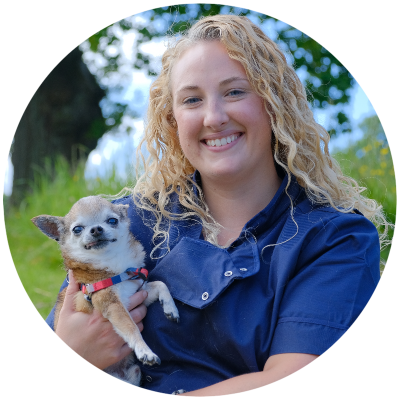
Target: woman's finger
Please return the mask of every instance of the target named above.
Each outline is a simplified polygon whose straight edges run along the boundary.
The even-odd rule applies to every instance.
[[[130,312],[131,317],[136,324],[137,324],[143,320],[147,313],[147,307],[142,304],[132,310]]]
[[[132,319],[138,327],[141,333],[143,329],[143,323],[141,322],[147,313],[147,307],[142,302],[147,298],[148,294],[146,290],[143,290],[136,293],[130,297],[130,302],[128,308]]]
[[[68,273],[69,284],[67,288],[64,300],[63,307],[64,311],[74,312],[75,310],[74,302],[74,298],[77,292],[79,292],[79,285],[75,279],[72,270],[69,270]]]
[[[141,291],[137,292],[131,296],[130,296],[129,300],[128,309],[130,311],[137,307],[138,306],[143,303],[143,301],[147,298],[148,294],[148,292],[144,290],[139,290]]]

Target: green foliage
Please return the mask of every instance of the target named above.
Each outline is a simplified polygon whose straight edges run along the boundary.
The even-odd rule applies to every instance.
[[[272,17],[247,9],[216,4],[182,4],[153,9],[142,13],[143,20],[128,17],[107,28],[100,31],[88,39],[90,49],[102,57],[104,66],[99,75],[104,76],[115,74],[121,62],[126,70],[126,60],[121,61],[121,54],[115,52],[121,39],[119,32],[135,32],[137,36],[134,46],[135,57],[133,58],[131,68],[147,71],[149,75],[156,75],[151,55],[144,53],[141,49],[142,44],[161,37],[178,34],[188,29],[192,23],[204,16],[220,14],[231,14],[247,16],[265,30],[270,28],[272,24],[278,35],[275,39],[293,63],[294,68],[301,71],[306,76],[305,83],[310,102],[314,108],[324,108],[330,105],[342,105],[349,102],[349,91],[354,83],[354,79],[341,63],[328,51],[313,39],[289,25]],[[331,135],[351,131],[349,117],[341,110],[337,110],[331,125],[327,128]],[[107,52],[111,45],[115,50],[111,53]]]
[[[91,123],[88,130],[87,131],[85,137],[89,139],[99,139],[103,136],[104,132],[106,129],[106,124],[103,118],[95,118]]]
[[[106,37],[107,35],[107,33],[108,27],[106,27],[104,28],[95,34],[90,37],[89,37],[88,41],[90,44],[90,48],[95,51],[96,50],[100,47],[99,46],[101,38]],[[112,38],[107,42],[110,43],[112,42]]]
[[[59,288],[66,274],[62,267],[62,260],[59,248],[56,242],[48,238],[37,229],[30,219],[38,215],[47,214],[61,216],[65,215],[77,200],[88,195],[117,193],[125,186],[112,176],[104,180],[98,180],[87,183],[84,178],[84,162],[80,161],[74,170],[64,158],[58,158],[54,171],[48,161],[44,169],[36,171],[32,191],[24,200],[19,208],[14,208],[5,200],[5,222],[8,241],[14,263],[25,290],[43,318],[47,317],[56,299]]]
[[[366,188],[365,195],[370,198],[375,199],[378,203],[382,205],[388,220],[394,224],[396,213],[396,189],[393,162],[387,140],[377,115],[366,119],[359,125],[365,134],[362,139],[350,145],[346,150],[338,152],[334,154],[335,158],[340,164],[344,173],[349,176],[355,179],[358,183]],[[386,262],[390,249],[390,245],[382,253],[382,259]],[[392,228],[389,233],[391,239],[393,235]]]

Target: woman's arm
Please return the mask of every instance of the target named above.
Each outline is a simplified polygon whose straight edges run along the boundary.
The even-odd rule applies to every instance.
[[[96,310],[91,314],[75,311],[74,306],[74,296],[79,290],[79,285],[75,280],[70,270],[69,277],[70,282],[66,292],[65,300],[61,309],[57,327],[56,334],[77,353],[89,362],[102,370],[122,359],[132,351],[119,335],[115,332],[110,322],[106,319]],[[147,308],[141,303],[147,298],[147,292],[144,290],[136,293],[130,298],[130,313],[134,321],[138,326],[141,332],[143,329],[142,319],[146,316]]]
[[[231,394],[237,393],[261,387],[285,377],[293,373],[302,368],[318,357],[317,355],[298,353],[287,353],[283,354],[279,354],[269,357],[264,367],[263,371],[242,375],[226,380],[205,388],[182,394],[182,396],[211,396]]]

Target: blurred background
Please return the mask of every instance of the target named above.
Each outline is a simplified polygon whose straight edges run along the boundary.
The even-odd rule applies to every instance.
[[[31,100],[17,128],[10,152],[3,197],[7,235],[13,260],[26,291],[42,316],[46,317],[55,302],[59,287],[65,276],[57,243],[48,239],[29,220],[39,214],[65,215],[76,200],[91,194],[116,194],[125,186],[134,184],[135,151],[143,132],[149,87],[160,69],[161,57],[169,37],[178,34],[202,16],[221,13],[246,15],[280,46],[295,69],[306,88],[310,104],[317,121],[327,129],[331,136],[330,150],[346,173],[366,187],[366,195],[377,200],[383,207],[390,222],[395,223],[396,190],[393,164],[386,137],[376,113],[360,87],[350,73],[331,53],[305,34],[279,20],[246,9],[212,4],[192,4],[159,8],[126,18],[96,33],[65,57],[45,79]],[[389,247],[382,251],[382,270],[389,254]]]

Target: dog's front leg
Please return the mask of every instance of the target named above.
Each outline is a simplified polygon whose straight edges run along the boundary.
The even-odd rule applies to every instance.
[[[159,300],[163,308],[165,316],[169,319],[173,321],[179,322],[179,314],[173,299],[167,287],[163,282],[159,281],[154,281],[146,284],[145,290],[148,291],[148,296],[144,302],[145,305],[147,306],[153,303],[154,301]]]
[[[154,354],[144,341],[142,337],[139,329],[132,319],[129,313],[117,296],[109,287],[93,294],[92,299],[93,304],[102,314],[106,318],[111,322],[115,331],[128,345],[135,353],[138,359],[145,364],[152,365],[156,363],[160,365],[160,360],[158,356]]]

